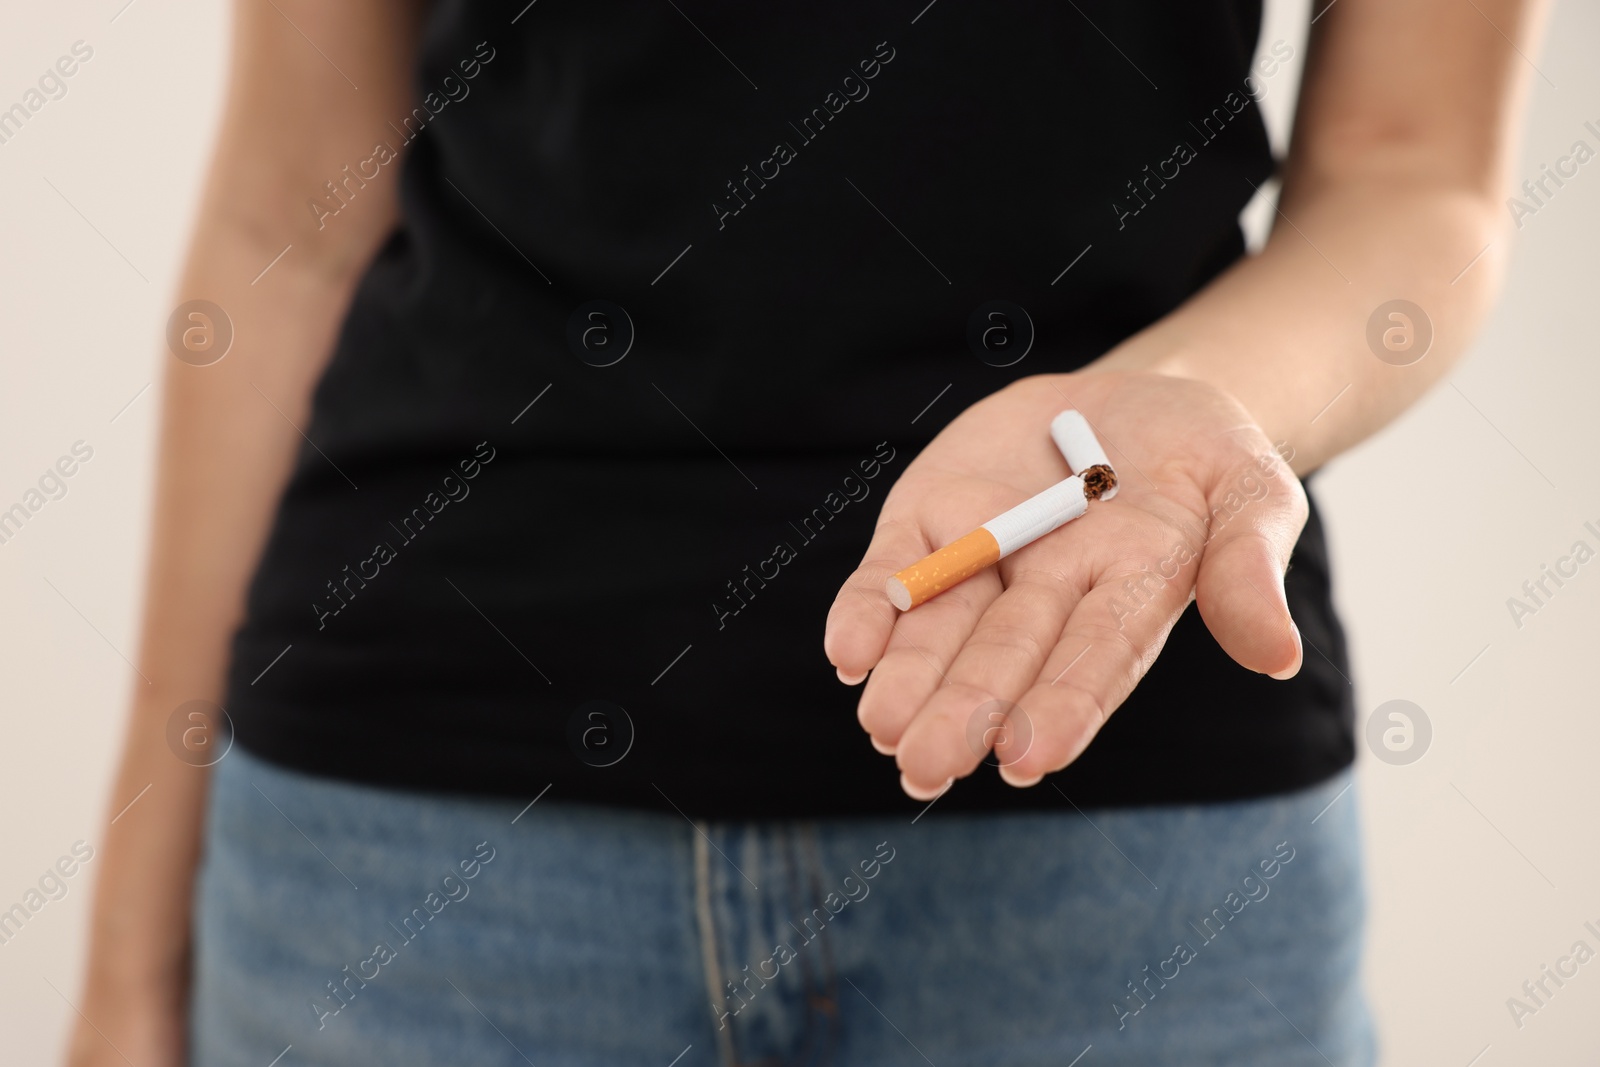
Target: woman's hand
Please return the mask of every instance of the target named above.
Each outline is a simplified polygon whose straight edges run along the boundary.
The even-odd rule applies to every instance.
[[[847,682],[872,671],[857,711],[876,748],[895,754],[907,793],[925,800],[974,770],[992,744],[1006,781],[1024,787],[1073,761],[1148,670],[1191,598],[1222,648],[1245,668],[1286,679],[1298,671],[1303,650],[1285,600],[1282,577],[1308,512],[1302,486],[1245,409],[1225,393],[1202,382],[1154,373],[1089,372],[1024,378],[963,412],[910,465],[888,494],[864,561],[841,589],[827,619],[825,652]],[[884,579],[1071,473],[1048,435],[1051,418],[1070,406],[1086,415],[1119,473],[1115,500],[1091,502],[1088,513],[899,618],[884,593]]]

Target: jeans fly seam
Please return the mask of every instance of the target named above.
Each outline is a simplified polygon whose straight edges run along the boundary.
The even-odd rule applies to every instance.
[[[716,1030],[720,1061],[724,1067],[737,1067],[738,1062],[731,1025],[723,1025],[716,1006],[722,999],[722,968],[720,963],[711,895],[708,835],[709,827],[697,820],[694,824],[697,833],[692,837],[694,866],[695,902],[703,967],[705,971],[709,1001],[713,1015],[720,1020]]]

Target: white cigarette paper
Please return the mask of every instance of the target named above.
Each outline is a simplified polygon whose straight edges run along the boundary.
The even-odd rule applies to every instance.
[[[1074,474],[1080,474],[1096,465],[1105,466],[1115,474],[1115,467],[1110,461],[1088,422],[1076,409],[1067,409],[1058,414],[1051,422],[1050,430],[1052,438]],[[1118,488],[1115,484],[1101,495],[1100,500],[1111,500],[1116,494]]]
[[[1039,493],[997,517],[982,524],[982,528],[992,534],[999,546],[1001,559],[1085,513],[1088,505],[1084,480],[1076,474]]]

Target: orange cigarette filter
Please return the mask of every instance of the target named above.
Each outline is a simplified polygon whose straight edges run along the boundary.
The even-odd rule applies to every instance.
[[[984,527],[980,527],[897,573],[887,581],[886,591],[891,602],[901,611],[909,610],[998,562],[1002,557],[1001,547],[995,535]]]

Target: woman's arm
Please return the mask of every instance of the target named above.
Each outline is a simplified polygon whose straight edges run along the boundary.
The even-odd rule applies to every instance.
[[[223,307],[234,327],[233,347],[219,363],[203,367],[165,360],[154,526],[144,609],[135,693],[108,818],[148,787],[146,794],[103,832],[86,982],[67,1060],[76,1066],[123,1063],[123,1054],[142,1067],[176,1067],[183,1061],[192,889],[208,773],[180,761],[166,746],[166,723],[175,708],[191,699],[222,700],[230,637],[242,617],[244,593],[306,425],[311,390],[328,357],[356,279],[397,218],[396,164],[368,182],[337,217],[318,220],[307,204],[347,165],[371,157],[375,142],[396,140],[386,124],[405,116],[421,5],[399,8],[382,0],[236,0],[229,96],[176,303],[202,298]]]
[[[1520,0],[1409,0],[1338,0],[1315,25],[1277,224],[1261,254],[1241,260],[1189,302],[1097,362],[1096,368],[1156,371],[1207,380],[1239,399],[1273,440],[1289,442],[1295,469],[1304,474],[1383,427],[1439,380],[1469,345],[1498,289],[1512,232],[1505,204],[1518,126],[1545,4]],[[1404,298],[1422,309],[1433,327],[1427,356],[1407,367],[1377,359],[1367,342],[1367,321],[1382,304]]]
[[[1497,286],[1508,229],[1500,211],[1542,5],[1536,0],[1339,0],[1317,20],[1278,224],[1262,254],[1242,260],[1180,308],[1078,373],[1026,378],[964,411],[907,469],[886,498],[872,545],[828,614],[824,650],[847,682],[872,671],[857,714],[879,749],[894,752],[908,793],[925,799],[976,768],[991,740],[1006,780],[1023,787],[1074,761],[1148,670],[1191,597],[1220,647],[1245,668],[1285,679],[1297,673],[1305,655],[1284,594],[1283,574],[1308,512],[1304,494],[1273,444],[1282,441],[1296,471],[1309,471],[1394,418],[1440,377],[1468,343]],[[883,593],[885,578],[1063,476],[1063,465],[1045,433],[1051,417],[1067,405],[1083,410],[1108,444],[1123,478],[1117,499],[899,618]],[[1422,307],[1435,333],[1426,357],[1407,367],[1379,358],[1367,343],[1368,319],[1393,298]],[[970,731],[975,714],[999,701],[1012,706],[1006,731]]]

